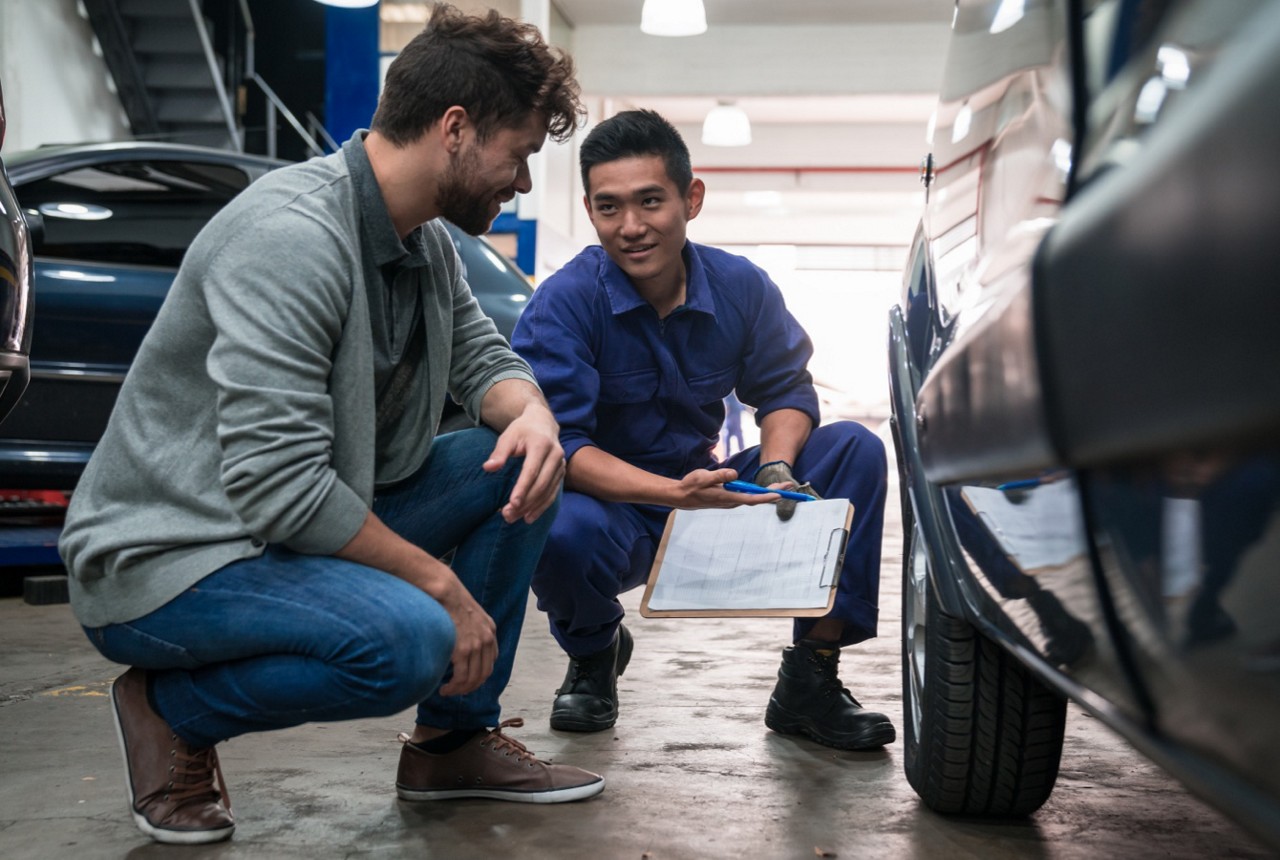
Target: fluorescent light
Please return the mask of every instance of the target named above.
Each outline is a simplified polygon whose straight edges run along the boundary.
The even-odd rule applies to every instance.
[[[729,147],[749,145],[752,140],[750,122],[745,112],[739,107],[730,103],[720,103],[709,111],[704,121],[701,140],[704,145]]]
[[[649,35],[674,37],[698,35],[707,31],[705,11],[702,0],[644,0],[641,16],[641,31]]]
[[[1157,58],[1161,71],[1161,76],[1167,86],[1171,89],[1184,89],[1189,81],[1191,70],[1190,60],[1186,53],[1172,45],[1163,45],[1158,50]]]
[[[321,4],[343,8],[366,8],[377,4],[380,0],[318,0]]]

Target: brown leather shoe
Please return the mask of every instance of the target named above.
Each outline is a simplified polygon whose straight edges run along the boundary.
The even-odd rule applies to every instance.
[[[163,719],[153,711],[147,700],[145,671],[132,668],[115,680],[112,689],[113,713],[125,761],[131,811],[139,828],[158,842],[177,844],[199,844],[225,840],[232,835],[235,825],[229,807],[222,802],[227,796],[215,748],[195,749],[177,736]],[[216,774],[218,787],[213,786]]]
[[[399,735],[403,744],[397,778],[397,795],[404,800],[438,800],[462,798],[486,798],[529,803],[555,803],[584,799],[600,793],[604,788],[603,776],[579,768],[542,761],[531,754],[523,744],[503,734],[502,728],[523,726],[521,717],[501,722],[497,729],[481,732],[457,750],[446,754],[431,754],[410,743],[408,734]]]

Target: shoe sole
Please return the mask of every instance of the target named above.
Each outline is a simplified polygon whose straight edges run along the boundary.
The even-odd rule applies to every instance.
[[[211,830],[189,831],[177,831],[158,828],[151,824],[147,818],[136,810],[131,771],[125,735],[120,717],[116,694],[116,686],[113,682],[111,690],[112,715],[125,767],[126,789],[130,811],[137,827],[155,841],[166,844],[203,844],[223,841],[231,837],[235,828],[234,822],[230,827]]]
[[[765,724],[771,730],[783,735],[802,735],[826,746],[847,750],[869,750],[882,748],[896,741],[896,732],[891,722],[886,719],[849,735],[832,735],[819,732],[807,718],[786,711],[771,700],[765,716]]]
[[[397,784],[397,794],[403,801],[432,801],[474,798],[499,800],[513,802],[547,804],[568,802],[585,799],[600,794],[604,789],[606,781],[602,778],[595,782],[548,791],[519,791],[495,789],[477,789],[435,790],[427,791],[410,789]]]
[[[598,719],[586,719],[571,713],[552,711],[550,718],[550,726],[553,730],[586,733],[603,731],[613,727],[616,723],[618,715],[617,700],[611,715]],[[633,639],[629,633],[620,637],[619,652],[615,662],[615,677],[621,677],[629,663],[633,650]]]
[[[598,720],[586,720],[576,716],[571,716],[561,712],[553,711],[550,718],[550,726],[553,730],[580,733],[592,733],[606,730],[613,727],[617,720],[617,712],[616,707],[611,716]]]

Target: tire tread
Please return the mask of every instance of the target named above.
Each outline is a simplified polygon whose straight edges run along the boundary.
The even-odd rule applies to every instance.
[[[906,760],[907,779],[928,807],[940,813],[985,816],[1023,816],[1036,811],[1048,798],[1056,781],[1065,731],[1066,702],[1037,679],[1023,665],[965,621],[944,613],[931,590],[927,597],[925,677],[920,739],[908,724]]]

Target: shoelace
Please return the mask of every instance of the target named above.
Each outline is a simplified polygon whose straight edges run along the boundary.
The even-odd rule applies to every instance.
[[[536,757],[528,751],[527,747],[520,742],[502,733],[503,728],[521,728],[524,723],[523,718],[515,717],[504,721],[495,729],[490,732],[487,741],[495,752],[502,751],[505,756],[514,753],[517,757],[517,762],[522,762],[526,760],[537,761]]]
[[[528,760],[532,762],[541,761],[529,751],[525,745],[515,739],[502,734],[502,728],[520,728],[524,726],[523,718],[517,717],[503,721],[496,729],[490,731],[482,744],[490,744],[493,751],[507,751],[503,753],[509,755],[514,752],[517,757],[517,762]],[[401,744],[407,744],[411,742],[411,735],[401,732],[396,737]]]
[[[835,656],[827,657],[816,653],[808,659],[815,667],[815,672],[821,676],[820,691],[825,698],[834,695],[846,695],[855,707],[862,708],[860,704],[852,695],[839,679],[837,672],[838,668],[838,661]]]
[[[572,692],[580,682],[586,680],[591,671],[590,667],[582,661],[575,659],[570,662],[573,668],[573,674],[568,684],[564,685],[563,689],[556,692]]]
[[[597,654],[586,657],[571,658],[572,676],[568,683],[561,688],[557,693],[573,692],[579,683],[588,679],[593,674],[599,671],[600,665],[612,658],[616,660],[616,654],[607,651],[603,654]]]
[[[164,797],[179,806],[195,800],[221,801],[229,814],[231,810],[231,803],[215,747],[190,753],[182,751],[182,745],[175,736],[172,757],[174,761],[170,768],[170,780]],[[216,777],[217,789],[213,786]]]

